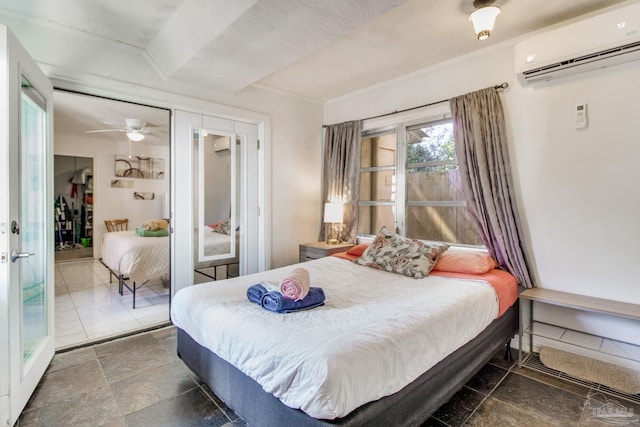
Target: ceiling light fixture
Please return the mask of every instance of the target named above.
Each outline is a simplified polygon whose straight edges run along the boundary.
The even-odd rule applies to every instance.
[[[484,40],[488,39],[494,27],[497,16],[501,13],[500,7],[492,6],[493,0],[488,1],[486,0],[474,0],[473,4],[476,10],[470,14],[469,19],[472,23],[478,40]]]
[[[144,139],[144,135],[135,130],[126,133],[129,139],[138,142],[136,141],[141,141]]]

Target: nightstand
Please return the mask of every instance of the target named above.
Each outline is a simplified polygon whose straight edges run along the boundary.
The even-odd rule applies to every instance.
[[[325,242],[312,242],[299,245],[299,262],[303,262],[328,256],[335,253],[347,251],[355,245],[348,243],[342,243],[334,245],[330,245]]]

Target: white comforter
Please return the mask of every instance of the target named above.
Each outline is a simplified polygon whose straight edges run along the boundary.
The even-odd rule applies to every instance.
[[[102,247],[102,261],[112,270],[118,274],[121,274],[140,284],[149,279],[168,274],[170,262],[169,245],[169,237],[141,237],[136,235],[135,231],[108,232],[103,236]]]
[[[171,315],[173,323],[185,331],[197,342],[206,347],[253,379],[289,407],[298,408],[315,418],[330,419],[342,417],[363,404],[397,392],[449,354],[476,336],[498,315],[498,303],[494,290],[486,282],[434,277],[417,280],[392,273],[382,272],[334,257],[328,257],[317,260],[242,277],[188,287],[178,292],[172,302]],[[296,267],[303,267],[309,270],[312,286],[323,287],[326,297],[326,305],[311,310],[288,314],[272,313],[247,300],[246,288],[263,280],[280,280]]]

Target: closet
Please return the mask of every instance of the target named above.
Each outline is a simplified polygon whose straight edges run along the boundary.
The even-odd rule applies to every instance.
[[[94,202],[93,185],[93,158],[58,155],[54,155],[54,199],[55,243],[56,259],[69,259],[93,257],[93,206]]]

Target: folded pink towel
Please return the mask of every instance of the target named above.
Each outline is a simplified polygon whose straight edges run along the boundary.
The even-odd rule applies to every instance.
[[[310,281],[309,272],[303,268],[296,268],[291,273],[291,274],[280,282],[280,291],[283,296],[284,297],[291,300],[298,301],[304,299],[309,292],[310,286]]]

